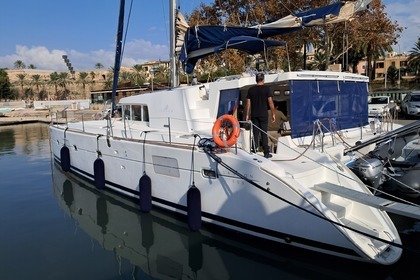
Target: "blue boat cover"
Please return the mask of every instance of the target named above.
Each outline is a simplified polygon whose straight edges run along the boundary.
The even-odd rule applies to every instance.
[[[251,27],[219,26],[196,26],[188,27],[184,36],[184,42],[181,49],[180,58],[185,72],[189,74],[193,71],[196,63],[199,59],[219,51],[226,49],[228,42],[239,36],[244,36],[264,39],[275,36],[300,30],[304,27],[309,27],[315,25],[315,21],[324,19],[329,16],[337,16],[343,4],[342,1],[323,7],[304,12],[295,13],[294,18],[298,19],[298,23],[290,25],[284,24],[272,24],[275,22],[281,22],[282,19],[273,20],[257,26]],[[269,43],[254,45],[257,41],[248,41],[245,44],[231,45],[227,48],[237,48],[252,53],[256,53],[263,50]],[[284,18],[291,18],[289,16]]]
[[[304,80],[294,80],[290,82],[290,119],[292,130],[292,138],[307,136],[312,135],[314,130],[320,127],[323,132],[334,129],[339,130],[362,126],[368,124],[368,94],[366,82],[342,81],[326,81]],[[313,124],[319,120],[319,126]]]

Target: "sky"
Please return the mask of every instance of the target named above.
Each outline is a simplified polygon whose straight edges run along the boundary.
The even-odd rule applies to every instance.
[[[101,63],[106,70],[113,66],[115,57],[115,43],[119,6],[119,0],[74,0],[70,1],[58,0],[18,0],[8,1],[1,2],[0,17],[0,68],[6,68],[13,69],[15,61],[20,60],[24,62],[26,66],[33,64],[38,70],[61,71],[67,71],[67,67],[61,55],[67,55],[75,71],[83,71],[94,70],[96,63]],[[169,0],[138,0],[133,2],[122,64],[127,67],[153,60],[167,60],[169,56]],[[396,52],[409,52],[414,46],[420,35],[420,14],[417,10],[420,6],[420,0],[383,0],[387,12],[392,21],[397,21],[401,26],[406,28],[402,34],[398,45],[393,47]],[[213,3],[215,0],[177,0],[181,11],[184,15],[189,13],[202,2],[206,4]],[[130,6],[131,0],[126,0],[126,6]]]

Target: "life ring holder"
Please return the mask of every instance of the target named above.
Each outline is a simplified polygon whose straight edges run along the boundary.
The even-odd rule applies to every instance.
[[[232,146],[236,143],[238,138],[240,134],[240,126],[238,120],[232,115],[226,114],[219,117],[216,121],[213,127],[212,132],[213,139],[216,144],[220,147],[228,147]]]

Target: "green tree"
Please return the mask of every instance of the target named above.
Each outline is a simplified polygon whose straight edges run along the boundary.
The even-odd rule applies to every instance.
[[[104,67],[102,63],[99,62],[95,64],[95,69],[103,69]]]
[[[26,66],[23,61],[19,60],[18,60],[14,62],[14,68],[17,69],[22,69],[26,68]]]
[[[40,94],[40,88],[43,84],[41,80],[41,76],[37,74],[31,76],[31,85],[36,87],[36,93],[37,99],[42,99],[42,96]],[[36,99],[35,97],[34,99]]]
[[[18,82],[21,88],[21,93],[20,91],[21,96],[24,96],[24,86],[26,82],[25,79],[26,81],[26,74],[24,73],[19,73],[21,74],[17,74]]]
[[[50,74],[50,79],[48,83],[54,87],[54,93],[56,98],[58,98],[58,88],[60,84],[60,78],[58,73],[56,72],[54,72]]]
[[[37,67],[35,65],[31,64],[26,68],[31,69],[37,69]]]
[[[110,67],[105,77],[104,85],[104,89],[111,89],[113,85],[114,68],[112,67]],[[120,80],[120,77],[117,79]]]
[[[63,94],[61,98],[62,99],[67,99],[70,97],[68,96],[70,92],[67,88],[68,85],[72,84],[71,78],[68,72],[60,72],[58,75],[58,80],[59,84],[63,89]]]
[[[132,81],[134,85],[139,86],[144,84],[146,80],[146,74],[144,68],[139,64],[135,64],[137,65],[133,65],[132,68],[134,71],[132,78],[133,79]]]
[[[417,76],[419,74],[420,66],[420,38],[418,38],[417,42],[416,42],[414,47],[410,50],[409,54],[408,63],[408,67],[413,70]]]
[[[167,66],[161,65],[158,66],[158,67],[154,69],[155,73],[154,74],[154,81],[155,83],[159,83],[169,85],[169,80],[170,70]]]
[[[382,51],[388,49],[396,43],[402,28],[396,22],[392,22],[388,17],[380,0],[373,0],[370,4],[368,9],[355,15],[354,20],[322,26],[307,28],[296,32],[288,33],[273,38],[288,42],[288,53],[285,48],[278,49],[276,55],[271,57],[278,60],[271,64],[278,65],[283,64],[288,54],[289,58],[291,69],[303,68],[306,58],[301,55],[302,46],[311,44],[323,50],[325,57],[323,69],[327,69],[329,64],[342,61],[343,56],[347,54],[349,50],[354,49],[372,62]],[[241,0],[237,1],[225,0],[219,0],[208,6],[203,4],[186,17],[190,26],[211,24],[218,25],[250,26],[260,24],[267,20],[281,18],[294,13],[317,8],[327,5],[334,1],[326,0],[306,0],[284,1],[271,0],[261,1],[251,1]],[[238,65],[238,55],[232,52],[227,55],[221,54],[216,55],[226,61],[230,61],[225,65]],[[343,41],[348,41],[348,44],[343,44]],[[367,73],[372,74],[370,68]],[[208,60],[210,56],[202,60]]]
[[[121,72],[120,73],[120,79],[125,82],[133,80],[132,79],[132,73],[131,73],[128,71],[123,71]]]
[[[76,81],[77,84],[81,84],[83,89],[83,98],[86,99],[86,85],[90,83],[89,79],[88,81],[89,75],[87,72],[80,72]]]
[[[318,49],[316,53],[314,55],[314,61],[312,64],[313,68],[317,69],[318,70],[326,70],[326,55],[323,49]]]
[[[393,65],[391,65],[387,70],[387,80],[390,81],[392,86],[394,87],[399,77],[399,73],[397,67]]]
[[[9,78],[7,73],[4,69],[0,69],[0,100],[7,99],[12,95],[11,86]]]
[[[89,74],[90,78],[90,84],[89,82],[90,86],[91,91],[94,87],[93,86],[95,83],[96,73],[93,71],[92,70]]]

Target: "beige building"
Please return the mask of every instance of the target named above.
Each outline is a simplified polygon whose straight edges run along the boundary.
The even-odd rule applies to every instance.
[[[399,54],[395,52],[390,52],[392,53],[387,53],[385,57],[382,57],[376,60],[375,79],[381,80],[385,79],[385,77],[387,70],[390,66],[394,66],[400,70],[406,68],[408,65],[408,60],[409,56],[405,53]],[[367,61],[364,60],[358,63],[357,70],[358,74],[366,75],[367,65]],[[401,74],[401,79],[407,79],[412,78],[404,70]],[[371,65],[373,66],[374,61]]]
[[[386,54],[386,57],[376,61],[376,74],[375,79],[380,78],[385,78],[385,77],[387,70],[390,66],[394,66],[398,69],[401,70],[402,68],[406,68],[408,65],[408,56],[406,53],[400,54],[398,54],[394,52]],[[400,77],[403,78],[403,72]]]
[[[170,69],[170,61],[150,61],[152,62],[147,62],[141,65],[143,68],[146,74],[146,78],[149,80],[151,78],[152,74],[154,75],[156,71],[165,70]]]

